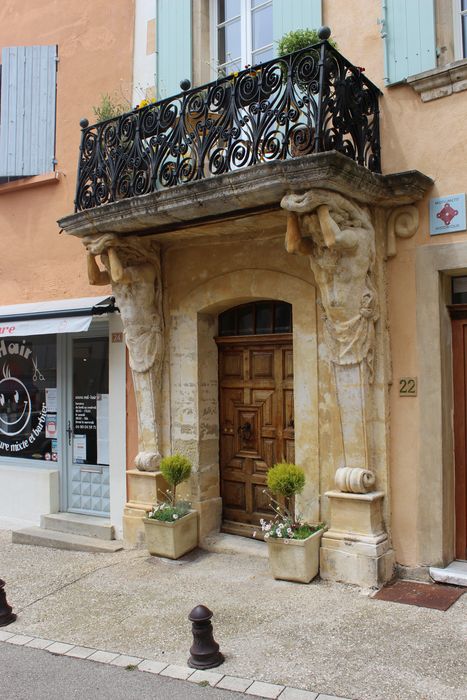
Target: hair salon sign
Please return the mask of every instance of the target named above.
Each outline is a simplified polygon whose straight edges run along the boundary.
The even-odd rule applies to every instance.
[[[19,342],[7,342],[0,340],[0,452],[11,456],[17,453],[20,457],[22,452],[32,446],[44,431],[46,420],[46,402],[37,402],[43,390],[35,384],[44,380],[31,349],[27,347],[25,341]]]

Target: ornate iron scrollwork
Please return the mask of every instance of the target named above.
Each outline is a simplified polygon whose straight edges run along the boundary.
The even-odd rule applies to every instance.
[[[326,41],[182,93],[113,119],[90,126],[83,121],[75,207],[77,211],[210,177],[271,160],[281,160],[322,151],[337,150],[373,171],[380,172],[378,88]]]

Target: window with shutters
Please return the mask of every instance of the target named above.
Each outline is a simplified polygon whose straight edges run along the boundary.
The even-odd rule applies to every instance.
[[[55,130],[57,46],[46,46],[6,47],[1,51],[0,112],[0,182],[53,172],[55,164]]]
[[[242,69],[247,64],[254,65],[272,59],[274,55],[273,42],[273,0],[211,0],[211,21],[213,45],[213,56],[215,60],[216,67],[221,74],[228,74]]]
[[[388,85],[407,81],[423,94],[424,102],[452,93],[444,87],[457,82],[456,90],[465,89],[461,86],[465,81],[465,67],[451,66],[454,61],[461,61],[467,57],[467,0],[421,0],[382,0],[381,34],[385,44],[385,80]],[[436,83],[429,84],[423,74],[429,71],[435,71]],[[444,93],[440,94],[436,88],[442,89]],[[418,85],[419,78],[423,84]]]

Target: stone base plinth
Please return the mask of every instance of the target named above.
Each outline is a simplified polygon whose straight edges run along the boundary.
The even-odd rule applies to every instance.
[[[333,490],[325,493],[330,501],[330,530],[336,533],[340,532],[346,536],[351,534],[360,538],[370,538],[370,543],[376,537],[385,533],[382,515],[382,500],[385,493],[377,491],[363,494],[342,492]]]
[[[326,492],[331,504],[331,517],[330,528],[322,538],[320,557],[320,575],[322,579],[333,580],[368,587],[378,587],[392,578],[394,570],[394,552],[389,547],[388,537],[384,529],[381,507],[384,495],[381,491],[364,494],[343,493],[336,491]]]
[[[144,545],[145,539],[143,519],[156,501],[163,498],[168,488],[167,484],[163,478],[161,472],[145,472],[134,469],[127,472],[128,482],[128,501],[124,508],[123,521],[123,536],[125,544],[136,545]]]

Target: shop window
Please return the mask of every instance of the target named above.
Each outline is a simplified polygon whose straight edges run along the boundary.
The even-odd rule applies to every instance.
[[[56,343],[55,336],[42,335],[27,339],[17,338],[0,339],[0,456],[36,460],[57,461],[57,380]]]
[[[267,300],[241,305],[228,310],[219,315],[219,336],[223,337],[228,336],[257,335],[284,333],[292,333],[292,306],[286,302]]]
[[[73,340],[73,464],[102,465],[109,465],[108,446],[108,410],[109,386],[108,341],[106,337],[100,338],[82,338]]]

